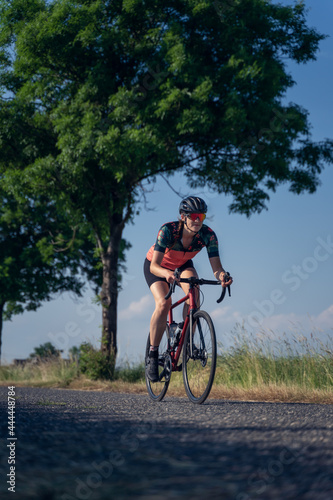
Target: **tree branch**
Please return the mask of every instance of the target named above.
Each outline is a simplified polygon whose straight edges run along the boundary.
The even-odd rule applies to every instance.
[[[64,248],[59,248],[61,249],[54,248],[55,252],[60,253],[60,252],[64,252],[68,250],[72,247],[75,240],[76,235],[77,227],[74,227],[72,237],[68,245]],[[57,245],[57,242],[52,240],[51,241],[52,245]],[[53,234],[49,231],[50,236],[53,238]],[[67,241],[63,239],[60,241],[64,242]]]
[[[160,175],[170,188],[176,195],[183,199],[186,196],[184,195],[183,195],[179,192],[175,190],[171,184],[163,174],[160,174]]]

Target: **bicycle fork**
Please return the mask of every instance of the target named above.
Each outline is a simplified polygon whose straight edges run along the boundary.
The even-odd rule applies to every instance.
[[[190,347],[189,354],[191,359],[194,359],[194,353],[197,360],[199,355],[200,358],[203,353],[204,353],[206,348],[203,334],[202,329],[199,318],[196,322],[194,322],[193,317],[194,313],[198,310],[196,309],[190,311],[189,325],[190,327]],[[194,328],[198,329],[199,340],[200,344],[198,345],[194,345],[193,341],[194,335]],[[193,350],[193,345],[195,348],[195,350]]]
[[[194,311],[192,308],[190,311],[190,357],[193,358],[193,317]]]
[[[195,322],[194,323],[193,317],[194,313],[198,310],[197,309],[195,310],[191,310],[190,313],[189,323],[190,325],[190,356],[193,360],[194,356],[194,354],[193,347],[194,346],[196,351],[195,353],[196,355],[205,349],[205,344],[199,319]],[[193,344],[194,332],[194,328],[198,328],[199,337],[200,341],[200,345],[198,346]]]

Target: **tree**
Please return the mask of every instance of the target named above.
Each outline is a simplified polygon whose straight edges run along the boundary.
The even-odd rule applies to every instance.
[[[60,358],[61,352],[62,351],[57,350],[53,344],[49,342],[46,342],[46,343],[34,348],[34,352],[30,354],[30,358],[34,359],[43,360],[48,360],[53,359]]]
[[[19,203],[14,197],[4,191],[0,180],[0,357],[3,319],[8,320],[15,314],[21,313],[25,310],[36,310],[45,301],[51,300],[54,295],[67,291],[80,295],[84,286],[83,273],[89,276],[89,280],[95,282],[97,286],[101,284],[101,273],[97,266],[98,261],[94,254],[94,247],[81,226],[73,227],[56,205],[41,196],[37,199]]]
[[[313,143],[311,139],[307,112],[296,104],[282,104],[286,91],[294,83],[286,68],[287,58],[302,64],[314,59],[319,43],[325,37],[307,26],[305,6],[302,2],[287,7],[264,0],[230,0],[226,3],[206,0],[53,0],[1,0],[1,84],[11,105],[24,110],[19,116],[27,131],[24,148],[17,144],[20,154],[5,168],[8,185],[29,187],[31,193],[46,193],[89,225],[96,240],[103,269],[101,298],[103,314],[102,348],[107,355],[117,351],[117,280],[123,228],[134,217],[145,182],[154,180],[159,174],[170,175],[176,171],[184,171],[192,188],[208,183],[220,193],[229,193],[234,197],[230,209],[248,215],[266,208],[270,191],[287,182],[294,193],[315,192],[324,162],[332,162],[332,142]],[[0,151],[6,151],[13,140],[11,132],[1,125],[2,142]],[[19,160],[33,144],[35,157],[28,162]]]

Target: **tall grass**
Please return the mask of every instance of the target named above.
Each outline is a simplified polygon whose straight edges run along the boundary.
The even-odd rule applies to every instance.
[[[61,383],[61,385],[69,385],[73,380],[79,376],[79,369],[77,363],[58,358],[34,364],[28,362],[24,365],[5,365],[0,367],[0,382],[20,382],[35,385],[47,385],[57,383]]]
[[[303,336],[286,334],[279,338],[272,332],[262,332],[254,337],[242,330],[234,335],[234,346],[226,348],[222,343],[218,343],[218,356],[214,387],[219,388],[231,388],[245,390],[272,388],[290,388],[311,391],[325,391],[333,394],[333,342],[330,336],[325,344],[313,335],[308,339]],[[0,367],[0,383],[20,383],[26,385],[46,385],[71,386],[75,388],[86,387],[87,376],[81,374],[78,363],[59,359],[33,365],[29,364],[22,366],[9,365]],[[107,389],[109,383],[130,391],[141,384],[143,391],[145,376],[143,362],[133,364],[128,361],[115,369],[112,380],[106,381],[102,388]],[[182,373],[173,373],[170,386],[179,389],[183,387]]]
[[[37,364],[27,363],[24,365],[6,365],[0,366],[0,383],[19,382],[35,385],[39,384],[44,385],[59,384],[63,386],[71,385],[70,383],[81,378],[84,379],[96,380],[95,373],[91,377],[82,374],[78,363],[74,361],[70,362],[62,359],[55,359],[47,361],[41,362]],[[145,380],[145,372],[144,363],[133,365],[127,363],[116,369],[111,380],[115,380],[129,383],[133,383]],[[101,379],[106,380],[104,375]]]
[[[309,339],[301,335],[290,336],[285,334],[281,337],[277,337],[266,332],[262,332],[255,337],[249,337],[246,332],[242,332],[236,337],[234,346],[226,349],[221,342],[219,345],[215,383],[230,387],[234,386],[248,388],[266,385],[273,385],[296,386],[301,388],[331,390],[333,389],[333,342],[329,337],[326,345],[312,334]]]

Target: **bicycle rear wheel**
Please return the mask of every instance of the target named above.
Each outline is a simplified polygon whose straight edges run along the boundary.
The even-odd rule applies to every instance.
[[[149,396],[152,400],[157,401],[161,401],[164,397],[167,391],[169,385],[171,374],[172,367],[171,364],[171,359],[167,351],[168,344],[168,340],[166,332],[164,332],[159,348],[159,375],[161,376],[164,371],[163,377],[161,381],[155,382],[150,381],[146,373],[146,384]],[[146,361],[149,354],[150,342],[150,335],[148,335],[145,356]]]
[[[194,403],[200,404],[204,402],[210,393],[214,379],[216,366],[216,339],[214,325],[209,315],[204,311],[196,311],[193,316],[193,356],[190,355],[190,327],[189,325],[186,333],[183,351],[183,379],[186,392],[189,399]]]

